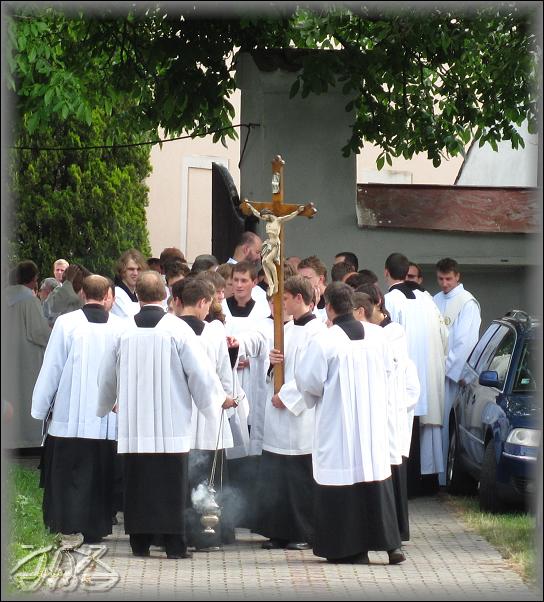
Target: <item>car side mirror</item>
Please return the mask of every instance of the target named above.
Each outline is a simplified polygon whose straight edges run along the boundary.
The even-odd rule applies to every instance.
[[[500,388],[501,384],[499,381],[498,373],[495,371],[486,370],[481,373],[479,377],[479,384],[483,386],[493,387]]]

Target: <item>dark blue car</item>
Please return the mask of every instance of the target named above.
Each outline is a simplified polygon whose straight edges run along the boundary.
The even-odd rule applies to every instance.
[[[470,493],[478,485],[480,507],[483,511],[498,512],[508,505],[530,502],[535,486],[537,457],[541,453],[540,404],[541,386],[537,379],[537,354],[541,336],[540,324],[524,312],[515,309],[499,320],[494,320],[475,346],[465,365],[458,394],[454,402],[450,416],[450,438],[447,462],[446,481],[448,491],[452,493]]]

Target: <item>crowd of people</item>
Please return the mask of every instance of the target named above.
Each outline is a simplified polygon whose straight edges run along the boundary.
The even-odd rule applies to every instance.
[[[435,492],[444,483],[449,439],[449,415],[464,363],[477,340],[481,321],[478,301],[461,285],[459,264],[449,257],[435,264],[440,292],[433,297],[424,288],[421,268],[401,253],[391,253],[384,262],[385,294],[380,290],[375,272],[362,268],[353,252],[338,252],[330,271],[319,257],[290,258],[283,264],[284,349],[274,347],[274,319],[266,274],[259,273],[263,242],[255,233],[245,232],[227,263],[220,265],[212,255],[198,256],[190,267],[179,248],[165,248],[159,258],[145,258],[136,248],[125,251],[116,263],[114,281],[61,259],[53,265],[53,276],[40,281],[33,261],[20,262],[12,271],[6,297],[8,338],[12,343],[3,398],[12,404],[18,448],[42,444],[41,485],[44,489],[43,519],[49,530],[67,535],[80,532],[87,544],[109,536],[121,510],[133,555],[149,557],[151,546],[162,546],[170,559],[190,558],[192,549],[203,550],[233,542],[236,527],[245,527],[264,536],[263,549],[311,550],[332,563],[369,564],[369,551],[387,551],[391,565],[406,561],[401,542],[410,540],[408,498]],[[219,526],[205,531],[200,520],[214,504]],[[285,372],[283,386],[275,391],[273,373],[280,364]]]

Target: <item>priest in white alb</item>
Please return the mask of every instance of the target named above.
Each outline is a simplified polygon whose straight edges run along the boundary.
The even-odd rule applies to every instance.
[[[474,347],[478,341],[481,322],[480,305],[473,295],[468,291],[460,281],[460,270],[458,262],[451,258],[444,258],[436,264],[438,283],[441,289],[433,298],[443,318],[449,333],[448,340],[448,351],[446,360],[445,397],[445,404],[442,434],[442,440],[444,460],[444,468],[446,469],[449,444],[449,424],[451,408],[459,389],[459,383],[465,363]],[[446,485],[445,470],[439,474],[439,482],[442,487]]]

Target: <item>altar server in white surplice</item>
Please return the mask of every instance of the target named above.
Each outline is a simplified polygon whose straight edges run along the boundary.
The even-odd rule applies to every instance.
[[[116,415],[110,412],[101,418],[97,416],[99,366],[105,351],[125,326],[123,321],[109,314],[105,307],[109,299],[109,281],[100,275],[91,275],[84,279],[82,288],[86,304],[81,309],[59,316],[56,321],[46,350],[43,364],[34,389],[32,404],[32,417],[43,421],[51,410],[42,463],[41,483],[44,488],[43,507],[44,523],[54,532],[69,534],[81,532],[86,543],[95,543],[112,532],[113,489],[116,429]]]
[[[233,270],[233,296],[223,301],[223,309],[225,314],[227,334],[236,337],[240,342],[237,365],[239,384],[244,391],[248,401],[248,427],[253,429],[253,413],[255,407],[264,394],[265,382],[263,376],[264,362],[268,363],[268,350],[264,340],[260,334],[255,337],[256,331],[261,331],[262,324],[270,315],[270,308],[267,303],[263,304],[257,303],[251,296],[257,281],[257,271],[255,265],[245,260],[234,265]],[[261,449],[251,449],[249,455],[256,455],[260,454]]]
[[[122,253],[117,262],[115,280],[115,301],[112,309],[112,313],[122,318],[128,318],[133,316],[141,310],[136,291],[136,282],[140,273],[148,268],[144,257],[137,249],[131,249]]]
[[[263,549],[284,548],[294,550],[310,549],[313,538],[313,495],[312,456],[314,421],[314,409],[307,407],[296,385],[295,378],[300,357],[316,335],[326,329],[325,323],[316,317],[311,307],[314,297],[314,292],[311,283],[301,276],[293,276],[284,283],[284,314],[294,318],[285,325],[284,355],[278,349],[271,349],[270,361],[273,366],[284,363],[284,383],[278,392],[274,394],[272,380],[265,402],[264,428],[262,446],[262,453],[257,480],[257,502],[259,506],[259,518],[256,531],[270,539],[262,544]]]
[[[479,331],[481,323],[480,305],[471,293],[465,289],[460,280],[461,275],[457,261],[451,258],[445,258],[436,263],[438,285],[442,289],[433,298],[440,312],[449,331],[448,342],[448,351],[446,360],[445,403],[442,436],[444,466],[446,470],[447,457],[449,442],[449,415],[459,388],[459,382],[464,365],[479,338]],[[439,477],[440,485],[446,486],[445,472],[440,472]]]
[[[242,331],[248,329],[248,319],[253,320],[258,320],[269,316],[269,309],[265,294],[261,291],[258,296],[257,301],[253,296],[253,291],[257,289],[257,269],[254,263],[243,261],[233,265],[233,295],[224,300],[222,304],[226,319],[226,324],[229,331]]]
[[[387,361],[391,366],[389,378],[392,412],[389,417],[390,433],[390,457],[399,531],[403,541],[409,541],[409,521],[406,471],[410,447],[414,407],[417,402],[420,391],[419,383],[415,366],[408,356],[405,329],[399,324],[391,321],[387,315],[384,320],[382,313],[376,312],[376,307],[370,295],[360,292],[354,292],[355,305],[354,316],[363,322],[368,335],[381,337],[386,344],[388,357]]]
[[[385,306],[392,320],[405,327],[409,356],[416,366],[421,389],[419,399],[415,408],[415,417],[412,436],[412,446],[408,466],[408,495],[417,495],[436,492],[438,488],[438,474],[444,470],[444,462],[442,450],[442,431],[445,389],[444,380],[448,332],[442,318],[430,294],[422,289],[417,283],[404,280],[409,268],[409,260],[401,253],[393,253],[387,258],[384,271],[389,290],[384,296]]]
[[[326,287],[327,273],[327,267],[317,256],[313,255],[305,258],[300,261],[297,267],[298,274],[309,280],[315,291],[316,303],[313,309],[313,313],[323,322],[327,322],[327,316],[323,294]]]
[[[369,564],[368,550],[387,550],[391,565],[406,560],[400,548],[401,542],[397,521],[390,460],[388,412],[388,376],[382,353],[377,352],[376,338],[366,336],[364,325],[353,317],[353,289],[344,283],[333,282],[325,290],[326,311],[333,325],[327,331],[317,334],[297,365],[296,384],[309,408],[315,407],[315,423],[313,447],[313,475],[316,482],[313,553],[336,563]]]
[[[224,455],[224,449],[232,447],[233,443],[230,425],[226,412],[236,405],[232,398],[233,393],[232,370],[227,346],[226,333],[223,324],[216,320],[211,323],[204,322],[215,294],[214,286],[207,280],[196,277],[188,277],[174,284],[172,290],[176,315],[193,329],[216,372],[226,395],[232,400],[216,407],[212,418],[209,412],[203,414],[193,402],[192,423],[192,440],[189,455],[189,493],[201,483],[208,482],[215,462],[217,481],[214,485],[218,490],[217,501],[223,508],[221,525],[214,534],[203,534],[198,510],[190,503],[187,514],[188,544],[202,549],[234,542],[234,531],[227,519],[233,514],[223,498],[223,491],[230,485]]]
[[[136,284],[136,292],[142,308],[129,322],[130,326],[118,338],[102,364],[99,380],[99,416],[106,413],[118,402],[118,452],[124,455],[124,473],[125,503],[124,510],[125,532],[129,534],[133,555],[149,557],[149,547],[154,535],[164,535],[167,558],[190,558],[185,537],[185,512],[187,496],[188,456],[191,442],[191,418],[193,401],[201,411],[213,418],[217,407],[227,400],[214,368],[190,326],[172,314],[165,313],[161,306],[166,295],[162,276],[153,270],[141,273]]]

